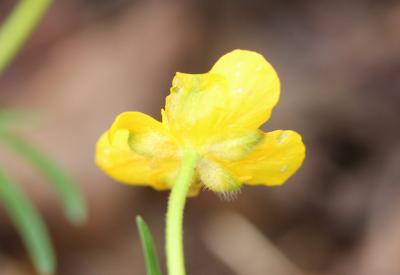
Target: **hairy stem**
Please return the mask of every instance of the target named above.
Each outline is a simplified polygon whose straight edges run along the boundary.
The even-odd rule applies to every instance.
[[[195,151],[187,151],[184,155],[180,170],[170,194],[167,211],[166,234],[166,250],[168,274],[171,275],[185,275],[185,270],[183,242],[183,220],[184,208],[188,192],[191,184],[193,180],[194,172],[198,157]]]

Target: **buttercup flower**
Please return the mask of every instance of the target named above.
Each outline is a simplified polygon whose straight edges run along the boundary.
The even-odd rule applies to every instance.
[[[159,190],[171,188],[178,172],[184,151],[193,150],[197,152],[198,158],[194,181],[191,186],[192,193],[196,193],[202,185],[215,192],[228,192],[237,190],[245,183],[251,185],[281,185],[301,166],[305,156],[305,147],[299,134],[290,130],[278,130],[265,133],[258,128],[269,119],[273,108],[279,100],[280,88],[280,81],[273,67],[258,53],[242,50],[235,50],[220,58],[208,73],[200,74],[192,74],[176,73],[162,115],[162,123],[140,112],[126,112],[118,115],[110,129],[101,136],[97,144],[96,161],[98,166],[114,179],[128,184],[147,185]]]

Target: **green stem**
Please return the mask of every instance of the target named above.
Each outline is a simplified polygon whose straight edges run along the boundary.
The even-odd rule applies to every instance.
[[[183,246],[183,232],[182,228],[183,222],[183,216],[185,203],[189,189],[193,179],[194,171],[198,158],[196,152],[192,151],[187,151],[184,155],[180,171],[170,194],[167,211],[166,236],[166,250],[168,274],[171,275],[185,275],[185,270]]]
[[[11,61],[38,23],[46,11],[52,0],[20,0],[19,2],[0,30],[0,72],[1,74]]]

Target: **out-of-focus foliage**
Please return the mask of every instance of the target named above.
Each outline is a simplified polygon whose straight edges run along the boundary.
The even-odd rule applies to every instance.
[[[0,142],[2,142],[24,158],[40,171],[49,182],[53,184],[58,194],[63,205],[65,214],[71,223],[76,224],[82,224],[86,218],[86,210],[84,200],[74,180],[55,164],[55,162],[26,140],[12,133],[4,132],[0,132]]]
[[[3,128],[3,132],[6,129],[12,129],[14,125],[22,126],[20,125],[30,124],[34,121],[36,116],[36,112],[20,110],[6,109],[4,110],[0,110],[0,132]]]
[[[34,29],[46,11],[52,0],[20,0],[13,11],[9,16],[0,29],[0,74],[6,68],[23,45],[26,40]]]
[[[48,157],[33,145],[19,136],[14,134],[10,129],[16,122],[28,117],[25,112],[11,111],[1,111],[0,116],[0,142],[22,156],[41,172],[55,187],[63,204],[65,213],[69,221],[74,224],[82,224],[86,219],[86,209],[83,198],[74,181]],[[56,267],[56,258],[47,229],[39,213],[20,188],[0,169],[0,198],[23,239],[35,267],[40,274],[54,274]],[[19,1],[0,29],[0,74],[6,68],[13,59],[43,16],[52,0],[46,0],[30,1]]]
[[[86,219],[86,206],[82,195],[73,179],[48,156],[35,146],[28,141],[14,133],[10,128],[23,119],[27,117],[27,113],[16,111],[4,111],[0,113],[0,144],[16,153],[29,162],[51,183],[52,183],[58,194],[63,206],[65,214],[69,221],[74,224],[82,224]],[[8,175],[4,171],[0,170],[0,198],[23,239],[32,260],[36,268],[40,274],[53,274],[55,271],[56,259],[47,228],[35,206],[31,203],[29,199],[24,193]]]
[[[21,189],[6,175],[4,171],[0,170],[0,199],[18,230],[22,238],[36,268],[41,274],[53,274],[55,269],[56,260],[54,250],[51,243],[48,231],[39,213]]]

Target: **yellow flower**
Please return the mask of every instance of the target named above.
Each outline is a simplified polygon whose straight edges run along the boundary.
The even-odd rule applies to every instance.
[[[147,185],[159,190],[171,188],[178,171],[184,150],[195,150],[199,157],[196,167],[196,178],[191,187],[192,193],[196,193],[202,185],[215,192],[226,192],[238,190],[243,183],[254,185],[281,185],[301,166],[305,156],[305,147],[298,133],[288,130],[278,130],[266,133],[258,128],[269,119],[272,110],[279,100],[280,88],[280,81],[273,67],[258,53],[242,50],[235,50],[220,58],[208,73],[200,74],[191,74],[177,73],[173,80],[170,94],[166,99],[165,110],[162,110],[162,123],[142,113],[136,112],[126,112],[119,115],[109,130],[101,136],[97,144],[96,161],[98,166],[114,179],[128,184]]]

